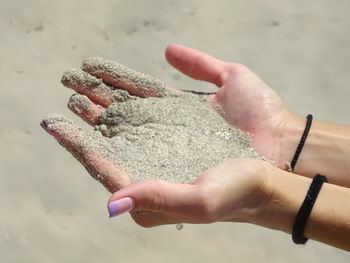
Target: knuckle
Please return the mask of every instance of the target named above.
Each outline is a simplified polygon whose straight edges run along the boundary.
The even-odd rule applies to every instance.
[[[155,226],[149,222],[149,221],[142,218],[138,218],[133,220],[140,226],[144,228],[151,228]]]
[[[149,213],[145,211],[133,211],[130,213],[135,223],[144,228],[150,228],[155,226],[155,225],[151,219],[150,221]]]
[[[197,214],[198,212],[198,218],[201,224],[202,223],[207,224],[215,222],[217,219],[216,213],[216,209],[213,201],[206,195],[201,195],[199,199],[198,205],[198,209]]]
[[[162,189],[162,183],[158,181],[154,181],[152,184],[153,186],[147,206],[152,211],[162,211],[165,207],[165,198],[164,194],[161,189]]]
[[[229,66],[230,64],[230,69],[232,73],[237,73],[244,72],[249,70],[248,67],[242,64],[238,63],[230,63]]]

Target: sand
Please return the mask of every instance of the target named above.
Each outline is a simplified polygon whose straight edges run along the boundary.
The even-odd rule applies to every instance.
[[[239,158],[243,157],[265,159],[250,148],[250,140],[247,134],[229,125],[208,100],[208,96],[185,93],[180,95],[175,95],[158,98],[139,98],[113,104],[108,107],[101,117],[101,124],[96,126],[94,132],[83,133],[84,138],[76,142],[75,132],[69,132],[73,144],[81,143],[86,150],[93,151],[99,151],[105,158],[116,162],[129,170],[133,182],[148,179],[160,179],[180,183],[192,182],[205,170],[230,158]],[[71,121],[62,116],[54,114],[45,118],[45,122],[49,124],[56,122],[64,123],[71,131],[75,129],[81,131],[81,129]],[[81,155],[72,153],[79,161],[84,162]],[[82,105],[87,103],[80,98]],[[80,95],[74,97],[79,98]]]
[[[94,74],[91,75],[102,77],[105,76],[104,80],[114,87],[118,87],[122,86],[128,90],[131,95],[136,95],[140,97],[150,97],[148,96],[163,97],[169,95],[172,93],[170,89],[167,89],[165,83],[162,81],[140,72],[138,72],[123,65],[115,62],[98,57],[92,57],[83,61],[82,68],[83,70]]]
[[[208,225],[185,225],[185,231],[175,231],[173,226],[147,229],[138,228],[128,215],[109,220],[105,205],[110,194],[88,176],[85,169],[37,126],[46,113],[58,112],[72,119],[73,114],[64,106],[72,93],[57,82],[64,70],[80,63],[84,58],[95,55],[107,57],[159,78],[174,88],[208,91],[216,91],[212,85],[190,80],[167,65],[163,53],[167,43],[178,43],[202,50],[222,60],[243,63],[250,67],[280,95],[291,110],[303,116],[311,112],[319,120],[349,124],[349,83],[350,39],[349,1],[341,0],[335,5],[333,1],[256,1],[166,1],[162,0],[146,1],[92,1],[80,0],[67,2],[35,0],[31,1],[13,0],[0,2],[1,17],[0,66],[2,85],[0,100],[1,104],[0,157],[1,176],[0,181],[2,215],[0,219],[0,244],[1,262],[51,263],[83,262],[87,263],[104,262],[203,262],[269,262],[348,263],[350,254],[310,240],[306,246],[294,246],[289,235],[248,224],[221,223]],[[81,125],[82,121],[74,117],[75,122]],[[272,21],[278,22],[279,26],[273,25]]]
[[[82,86],[80,88],[83,93],[87,88],[91,94],[96,94],[94,95],[99,96],[103,94],[111,99],[108,103],[121,102],[135,98],[135,97],[131,95],[127,92],[121,89],[114,89],[107,85],[99,79],[89,74],[84,71],[75,69],[70,69],[65,72],[62,77],[61,82],[66,86],[68,82],[73,85],[78,83]]]
[[[250,148],[250,138],[243,132],[234,128],[226,122],[207,100],[207,96],[201,96],[189,94],[172,97],[138,99],[125,102],[112,104],[102,116],[102,124],[98,128],[103,130],[105,134],[110,137],[110,142],[115,152],[114,157],[116,161],[132,171],[132,179],[136,181],[146,179],[162,179],[175,182],[188,182],[192,181],[205,170],[227,159],[241,157],[262,158]]]
[[[264,158],[253,151],[250,145],[250,140],[247,134],[233,127],[224,120],[222,111],[214,105],[211,97],[206,93],[190,92],[186,93],[167,88],[163,82],[145,74],[137,72],[121,64],[98,57],[93,57],[85,60],[82,65],[82,70],[68,70],[63,74],[62,83],[67,86],[79,87],[78,91],[91,95],[96,99],[101,95],[110,98],[111,105],[104,111],[95,130],[100,132],[109,139],[105,139],[93,134],[88,135],[93,139],[83,140],[84,144],[92,144],[82,146],[94,151],[95,145],[106,145],[105,140],[109,146],[97,149],[104,157],[117,163],[128,169],[133,182],[148,179],[161,179],[173,182],[182,183],[192,182],[205,170],[231,158]],[[68,103],[68,107],[78,114],[89,109],[89,100],[85,95],[72,95]],[[54,115],[47,123],[58,118]],[[80,159],[81,155],[72,153]],[[71,140],[75,139],[73,135]]]

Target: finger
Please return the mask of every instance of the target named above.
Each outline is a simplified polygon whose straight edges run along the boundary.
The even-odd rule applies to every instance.
[[[102,136],[97,132],[90,135],[85,134],[82,130],[71,121],[60,115],[52,115],[47,117],[41,122],[41,126],[50,134],[65,148],[80,162],[81,162],[93,178],[102,183],[109,192],[114,192],[129,184],[130,182],[126,169],[111,161],[105,158],[106,153],[112,152],[112,150]]]
[[[123,212],[131,210],[134,211],[144,211],[152,213],[147,215],[143,222],[149,226],[169,223],[184,222],[189,222],[193,223],[197,222],[205,222],[207,217],[206,210],[206,206],[203,202],[200,189],[198,185],[184,184],[179,184],[158,180],[149,180],[145,181],[141,181],[130,185],[113,194],[109,200],[109,204],[108,206],[111,216],[115,216]],[[129,198],[132,202],[129,205],[129,209],[123,210],[113,210],[114,205],[117,207]],[[159,218],[156,214],[162,215]]]
[[[68,108],[92,126],[100,124],[101,115],[105,110],[103,107],[92,102],[87,96],[78,94],[73,94],[70,98],[68,102]]]
[[[100,78],[106,83],[116,88],[124,89],[133,95],[141,97],[161,97],[165,96],[170,93],[173,93],[173,91],[167,88],[165,84],[161,81],[150,76],[140,73],[128,68],[123,65],[107,60],[98,57],[95,57],[84,60],[82,66],[83,71],[85,71],[98,78]]]
[[[110,105],[115,102],[121,102],[126,101],[134,98],[127,91],[118,89],[113,89],[102,82],[102,80],[95,77],[83,71],[79,70],[72,69],[64,73],[61,81],[63,85],[76,91],[77,93],[85,95],[91,99],[94,102],[104,107],[108,107]]]
[[[147,228],[161,225],[172,224],[182,223],[183,222],[175,218],[170,216],[165,215],[161,213],[147,211],[143,211],[137,210],[139,211],[134,211],[130,212],[131,216],[136,223],[141,226]]]
[[[168,62],[177,69],[183,73],[195,79],[201,80],[213,83],[220,87],[224,84],[230,73],[231,68],[231,64],[218,60],[200,51],[182,46],[172,44],[167,47],[165,55]]]

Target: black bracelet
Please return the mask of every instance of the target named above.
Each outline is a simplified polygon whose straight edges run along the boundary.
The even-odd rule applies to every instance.
[[[289,171],[291,172],[293,171],[299,157],[306,140],[310,130],[313,118],[313,117],[310,113],[306,118],[306,123],[304,131],[300,141],[297,147],[296,151],[290,164],[290,168]]]
[[[324,182],[328,182],[326,177],[319,174],[317,174],[313,179],[306,196],[304,201],[297,215],[296,216],[293,228],[292,237],[294,243],[299,244],[305,244],[309,238],[305,238],[303,235],[306,223],[310,215],[315,202],[319,193]]]
[[[209,95],[216,94],[216,92],[204,92],[200,91],[186,90],[181,90],[182,92],[193,93],[191,94],[202,95]]]

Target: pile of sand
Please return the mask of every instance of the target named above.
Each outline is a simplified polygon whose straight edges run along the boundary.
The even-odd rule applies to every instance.
[[[156,98],[141,98],[119,103],[115,103],[108,107],[102,118],[102,124],[97,127],[105,135],[109,137],[109,141],[114,151],[113,153],[108,152],[108,157],[115,160],[120,164],[130,169],[133,181],[148,179],[162,179],[175,182],[188,182],[192,181],[205,170],[229,158],[244,157],[261,158],[250,147],[250,140],[246,134],[228,124],[206,99],[207,96],[201,96],[189,94],[179,96]]]
[[[243,132],[229,125],[210,101],[209,96],[189,93],[180,93],[167,88],[162,82],[146,75],[134,71],[120,64],[99,58],[86,59],[83,65],[83,69],[93,71],[97,75],[109,76],[109,82],[113,82],[113,88],[101,80],[83,71],[72,70],[65,73],[62,80],[64,84],[69,83],[77,83],[89,90],[89,94],[106,94],[113,100],[101,117],[100,125],[96,126],[94,131],[84,136],[83,140],[75,143],[82,143],[84,148],[90,151],[100,151],[105,158],[114,161],[128,169],[133,182],[146,179],[161,179],[176,182],[191,182],[205,170],[219,163],[231,158],[247,157],[265,159],[252,150],[249,137]],[[47,118],[45,122],[54,122],[58,120],[62,123],[66,122],[68,129],[80,129],[62,116],[55,115]],[[83,95],[76,95],[71,98],[70,103],[78,103],[83,107],[88,107],[87,98]],[[125,90],[114,88],[120,85],[126,86],[133,91],[132,95]],[[82,156],[72,153],[76,158],[81,160]],[[70,139],[73,143],[76,137],[72,134]]]

